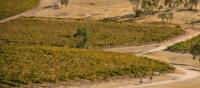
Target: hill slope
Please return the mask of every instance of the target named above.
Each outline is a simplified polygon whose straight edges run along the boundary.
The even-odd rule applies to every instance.
[[[0,45],[35,45],[56,46],[66,47],[73,46],[75,43],[75,39],[73,38],[73,34],[75,34],[77,28],[82,27],[86,28],[88,32],[89,36],[87,44],[87,48],[99,49],[108,47],[127,46],[146,44],[157,42],[161,42],[179,35],[183,34],[184,32],[180,26],[179,25],[162,23],[147,23],[125,22],[114,22],[92,21],[88,20],[78,21],[67,21],[64,19],[32,18],[23,18],[25,19],[20,19],[6,23],[2,24],[0,24]]]
[[[116,53],[107,52],[90,50],[80,49],[59,48],[57,47],[40,47],[28,46],[30,47],[24,46],[0,46],[0,84],[6,86],[18,86],[22,84],[52,82],[67,81],[74,80],[74,81],[82,79],[86,80],[95,81],[99,80],[99,81],[118,76],[128,76],[137,77],[151,75],[152,71],[162,73],[171,72],[175,69],[167,64],[146,58],[133,56],[132,55]]]
[[[169,49],[166,50],[177,52],[190,52],[191,48],[196,42],[200,40],[200,35],[196,37],[187,41],[181,42],[167,48]]]

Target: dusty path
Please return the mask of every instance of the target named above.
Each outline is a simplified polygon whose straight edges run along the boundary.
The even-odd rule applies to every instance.
[[[132,53],[140,55],[141,54],[149,53],[159,51],[161,51],[165,49],[169,46],[176,44],[176,43],[188,40],[200,34],[200,30],[186,29],[185,28],[186,34],[172,39],[164,42],[162,43],[155,44],[145,45],[140,46],[128,47],[123,47],[115,48],[105,49],[105,51],[119,52],[124,53]]]
[[[189,29],[185,30],[186,32],[186,34],[182,36],[169,40],[163,43],[150,45],[144,46],[139,46],[141,49],[141,47],[143,48],[142,51],[138,52],[134,52],[138,54],[135,55],[142,56],[145,54],[154,52],[161,51],[167,48],[167,47],[182,41],[185,41],[194,37],[200,34],[200,31],[198,30]],[[196,71],[190,70],[185,69],[180,67],[175,66],[177,70],[180,70],[184,72],[186,74],[181,75],[175,74],[169,74],[167,75],[175,76],[178,78],[174,80],[169,80],[158,82],[146,84],[138,85],[132,85],[117,87],[120,88],[139,88],[143,87],[145,88],[149,86],[159,85],[166,84],[182,82],[188,80],[195,79],[193,78],[198,78],[200,75],[200,73]],[[123,53],[132,52],[130,51],[138,48],[134,47],[121,47],[121,48],[105,49],[107,51],[119,52]],[[146,47],[148,48],[145,48]]]
[[[30,16],[30,15],[43,9],[45,8],[43,7],[52,6],[53,6],[57,4],[58,2],[59,4],[59,0],[41,0],[39,5],[33,9],[22,13],[17,15],[6,18],[2,20],[0,20],[0,23],[3,23],[9,21],[14,20],[20,17],[25,16]]]
[[[181,75],[173,74],[169,74],[167,75],[172,76],[179,77],[177,79],[173,80],[169,80],[158,82],[148,84],[136,85],[132,85],[120,87],[117,88],[137,88],[150,86],[159,85],[172,83],[176,83],[188,80],[196,78],[199,76],[200,76],[200,73],[196,71],[190,70],[188,70],[175,66],[177,70],[180,70],[184,72],[186,74],[179,74]]]
[[[122,16],[133,12],[132,10],[132,6],[129,0],[70,0],[68,6],[67,6],[63,8],[58,9],[50,8],[44,9],[33,14],[32,16],[39,17],[50,17],[59,18],[76,19],[94,19],[96,20],[109,17]]]

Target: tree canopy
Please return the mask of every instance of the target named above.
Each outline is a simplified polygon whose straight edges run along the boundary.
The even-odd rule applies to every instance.
[[[163,9],[167,9],[172,10],[180,9],[180,7],[184,7],[189,9],[192,10],[197,10],[198,5],[200,1],[200,0],[129,0],[133,5],[133,9],[136,13],[137,15],[139,11],[140,12],[139,15],[142,11],[143,14],[144,12],[146,16],[146,13],[150,13],[150,14],[155,11],[158,11],[161,6],[163,6]]]

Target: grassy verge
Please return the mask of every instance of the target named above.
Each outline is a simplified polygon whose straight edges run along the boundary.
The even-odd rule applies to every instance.
[[[115,53],[99,51],[90,50],[82,49],[73,49],[67,48],[49,47],[23,46],[1,46],[0,49],[0,85],[8,86],[18,86],[24,84],[34,83],[53,82],[65,81],[76,80],[80,80],[99,81],[111,78],[117,76],[130,76],[134,77],[145,76],[150,75],[152,71],[162,73],[170,72],[174,71],[174,68],[164,63],[149,59],[149,58],[138,57],[126,54]]]
[[[73,35],[78,27],[82,27],[86,28],[89,33],[89,38],[86,47],[91,49],[91,48],[95,49],[112,47],[123,46],[131,46],[136,45],[147,44],[157,42],[161,42],[170,38],[180,35],[184,33],[182,29],[179,25],[163,23],[146,23],[124,22],[113,22],[91,21],[67,21],[62,19],[58,19],[40,18],[41,19],[33,18],[24,18],[6,23],[0,24],[0,45],[33,45],[54,46],[63,46],[67,47],[75,45],[74,44],[74,40]]]
[[[0,20],[14,15],[21,13],[36,6],[36,4],[37,6],[40,0],[0,0],[0,5],[1,3],[0,8]]]
[[[190,52],[191,51],[191,47],[198,41],[200,40],[200,35],[190,40],[178,43],[172,46],[168,47],[167,51],[168,49],[168,51],[179,52]]]

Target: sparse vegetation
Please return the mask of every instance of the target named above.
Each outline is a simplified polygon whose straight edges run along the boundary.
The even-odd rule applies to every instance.
[[[181,42],[169,47],[168,48],[167,50],[175,52],[186,52],[190,53],[190,51],[191,51],[193,46],[199,41],[200,41],[200,35],[190,40],[183,42]]]
[[[23,12],[36,6],[37,6],[40,0],[0,0],[1,5],[0,6],[0,19],[2,19],[15,15]]]
[[[161,42],[179,35],[183,34],[184,32],[180,26],[178,25],[166,23],[147,23],[125,22],[114,22],[92,21],[68,21],[60,19],[36,18],[24,18],[6,23],[0,24],[0,45],[32,45],[57,46],[61,47],[66,46],[64,47],[69,47],[75,44],[73,36],[76,32],[77,27],[85,27],[89,35],[87,43],[86,48],[96,48],[96,49],[121,46],[129,46],[145,44],[153,43],[157,42]]]
[[[101,81],[112,77],[121,76],[129,76],[134,77],[151,75],[152,71],[162,73],[173,72],[175,69],[167,64],[146,58],[142,57],[138,57],[127,54],[114,53],[108,52],[90,50],[82,49],[77,49],[63,48],[53,47],[31,46],[1,46],[0,49],[0,87],[5,86],[19,86],[23,84],[26,85],[30,83],[57,82],[64,81],[66,82],[72,80],[77,81],[82,79],[92,81]]]
[[[196,60],[194,59],[198,59],[200,63],[200,35],[190,40],[178,43],[174,45],[167,48],[166,50],[174,52],[185,53],[189,53],[193,55],[193,59]]]
[[[196,57],[200,57],[200,40],[194,44],[191,49],[191,54],[192,54],[194,59],[198,58]],[[200,58],[199,58],[199,62],[200,62]]]

